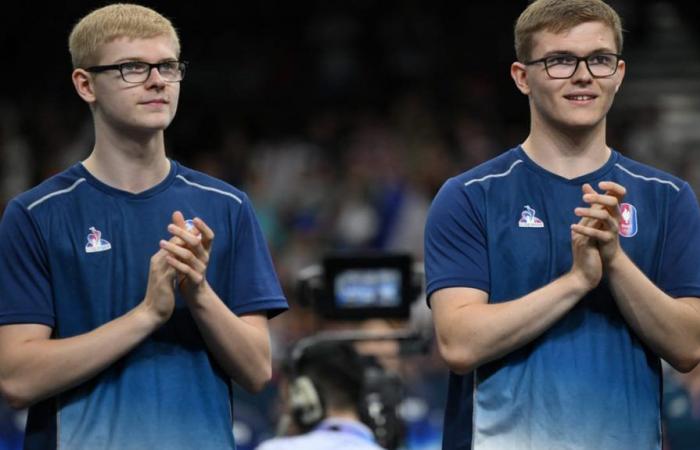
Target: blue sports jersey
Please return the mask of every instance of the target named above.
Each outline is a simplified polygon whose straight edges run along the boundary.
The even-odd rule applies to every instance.
[[[519,146],[486,163],[447,181],[435,198],[427,220],[425,259],[428,295],[446,287],[469,287],[486,291],[492,304],[522,297],[570,271],[572,261],[570,225],[579,221],[573,208],[583,206],[581,184],[589,183],[596,188],[599,181],[615,181],[628,189],[620,209],[623,217],[620,230],[622,248],[642,271],[665,292],[674,297],[700,295],[700,210],[691,188],[681,180],[612,152],[605,166],[587,175],[569,180],[542,169]],[[451,374],[445,420],[444,449],[507,450],[580,450],[661,449],[660,409],[661,379],[659,358],[639,340],[622,316],[604,279],[599,286],[579,301],[577,305],[533,342],[464,376]]]
[[[114,189],[95,179],[80,163],[11,201],[0,224],[0,324],[35,323],[52,326],[54,339],[84,334],[132,310],[145,296],[151,256],[159,250],[159,240],[172,237],[166,230],[174,210],[182,211],[186,219],[201,217],[215,233],[207,274],[210,286],[236,315],[264,311],[271,316],[287,308],[264,239],[247,196],[230,185],[172,162],[168,178],[145,192],[134,194]],[[85,383],[30,407],[25,440],[26,450],[68,449],[73,450],[234,449],[230,380],[208,351],[189,310],[178,293],[174,312],[170,320],[125,356]]]

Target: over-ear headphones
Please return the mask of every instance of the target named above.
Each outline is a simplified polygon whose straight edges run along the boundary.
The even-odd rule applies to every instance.
[[[293,349],[287,368],[290,376],[288,386],[288,399],[289,415],[297,430],[303,433],[311,430],[321,421],[326,418],[331,405],[340,400],[336,396],[341,393],[343,403],[351,403],[357,413],[359,420],[367,425],[374,433],[378,443],[386,449],[397,449],[403,437],[403,423],[398,415],[397,409],[403,397],[403,386],[398,375],[387,372],[373,357],[358,355],[350,342],[327,342],[327,341]],[[324,398],[325,394],[335,396],[333,400]]]
[[[288,405],[291,418],[297,429],[303,432],[309,431],[326,417],[329,403],[338,407],[338,402],[348,406],[353,406],[360,417],[358,401],[362,398],[364,367],[362,360],[349,343],[321,342],[304,348],[297,348],[292,352],[288,365],[289,378],[288,387]],[[327,399],[327,394],[333,398]]]
[[[309,377],[301,375],[292,379],[289,384],[289,406],[293,420],[298,429],[302,431],[306,431],[312,428],[322,420],[325,416],[325,410],[322,398],[312,381]]]

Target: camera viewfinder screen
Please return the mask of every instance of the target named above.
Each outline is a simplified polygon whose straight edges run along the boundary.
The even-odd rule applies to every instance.
[[[334,280],[334,288],[336,307],[341,308],[398,307],[402,300],[402,275],[400,270],[393,268],[375,268],[369,269],[363,268],[361,269],[347,269],[338,273]]]

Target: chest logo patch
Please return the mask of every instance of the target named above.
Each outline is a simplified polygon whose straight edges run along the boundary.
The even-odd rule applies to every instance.
[[[521,217],[517,225],[522,228],[543,228],[544,226],[543,221],[535,216],[536,211],[531,207],[529,205],[525,205],[524,209],[521,213]]]
[[[632,237],[636,235],[638,231],[638,221],[637,210],[632,204],[626,203],[622,203],[619,207],[621,218],[619,225],[619,235],[625,237]]]
[[[101,238],[101,232],[94,227],[89,227],[90,232],[87,237],[87,242],[85,248],[86,253],[92,253],[106,251],[111,249],[111,244],[106,240]]]

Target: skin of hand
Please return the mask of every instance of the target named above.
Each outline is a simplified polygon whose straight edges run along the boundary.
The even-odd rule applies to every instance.
[[[189,232],[182,212],[175,211],[172,216],[172,223],[168,225],[168,230],[173,236],[169,241],[161,240],[160,245],[161,249],[167,252],[166,261],[171,267],[177,271],[179,288],[186,301],[194,301],[198,293],[203,291],[208,285],[206,279],[206,271],[209,260],[211,248],[214,237],[214,233],[200,217],[193,220],[194,227]]]
[[[597,194],[588,183],[583,186],[583,201],[587,203],[589,207],[579,207],[574,210],[576,216],[581,217],[581,221],[577,224],[572,225],[572,230],[595,241],[600,253],[603,263],[607,265],[622,252],[619,240],[619,225],[621,218],[619,205],[627,191],[624,187],[616,183],[608,181],[603,181],[598,184],[600,189],[605,191],[605,194]]]
[[[163,323],[169,319],[173,312],[175,304],[175,296],[172,281],[176,274],[175,269],[168,264],[167,259],[168,255],[167,251],[161,249],[151,257],[148,282],[145,297],[142,303],[147,310],[154,313],[159,322]]]
[[[573,259],[571,272],[578,275],[582,279],[587,290],[595,288],[599,283],[602,277],[603,269],[603,265],[600,254],[595,241],[580,233],[578,233],[574,227],[582,227],[587,228],[595,225],[590,219],[583,217],[578,224],[572,225],[571,237],[572,253],[572,259]]]

